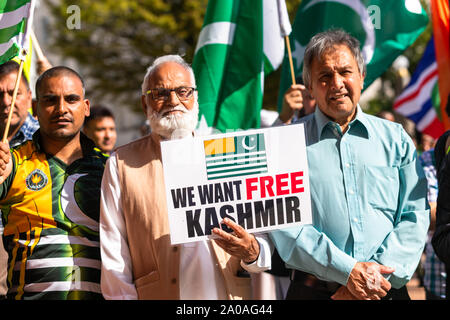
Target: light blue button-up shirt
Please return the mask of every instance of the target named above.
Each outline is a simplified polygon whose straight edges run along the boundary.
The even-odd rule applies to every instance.
[[[406,284],[414,273],[424,248],[429,222],[429,208],[426,197],[427,191],[427,182],[417,156],[414,144],[401,125],[366,114],[358,106],[356,118],[349,124],[347,131],[343,134],[339,125],[328,118],[317,107],[314,114],[299,120],[305,125],[312,208],[313,224],[304,226],[279,230],[271,233],[271,237],[280,255],[290,268],[297,269],[316,275],[320,279],[337,282],[345,286],[350,273],[356,262],[376,262],[383,265],[395,268],[395,272],[388,278],[394,288],[399,288]]]

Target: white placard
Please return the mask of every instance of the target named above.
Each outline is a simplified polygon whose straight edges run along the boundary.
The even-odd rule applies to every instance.
[[[251,130],[166,141],[161,143],[162,156],[171,238],[172,244],[192,242],[216,237],[210,234],[215,226],[230,232],[227,226],[220,223],[225,216],[235,221],[250,233],[259,232],[312,223],[309,182],[305,140],[303,123],[293,125]]]

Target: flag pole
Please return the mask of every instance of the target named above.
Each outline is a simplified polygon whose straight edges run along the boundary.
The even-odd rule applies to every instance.
[[[292,55],[290,46],[289,37],[287,34],[285,37],[285,40],[287,48],[289,60],[291,74],[292,80],[292,84],[296,84],[294,68],[293,67]]]
[[[36,52],[37,55],[39,60],[41,60],[45,59],[45,55],[44,55],[38,40],[34,32],[33,28],[29,28],[31,29],[30,35],[32,40],[33,47],[35,48]]]
[[[21,59],[20,62],[16,80],[12,98],[11,106],[9,112],[7,121],[2,141],[4,143],[6,143],[8,139],[8,133],[11,121],[14,108],[20,82],[23,70],[24,59]]]

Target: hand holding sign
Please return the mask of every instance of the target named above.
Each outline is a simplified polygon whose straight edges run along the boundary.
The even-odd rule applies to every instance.
[[[225,218],[223,221],[229,228],[233,230],[235,235],[231,233],[226,232],[218,228],[214,228],[212,232],[220,237],[220,239],[215,239],[216,243],[223,249],[228,253],[242,260],[246,263],[251,263],[258,259],[259,254],[260,250],[259,245],[257,241],[253,235],[248,233],[246,230],[239,225],[233,222],[231,219]]]

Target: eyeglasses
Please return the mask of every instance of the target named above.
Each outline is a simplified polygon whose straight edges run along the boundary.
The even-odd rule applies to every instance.
[[[145,93],[147,94],[151,94],[152,98],[155,100],[160,101],[164,101],[168,100],[171,93],[173,91],[175,92],[177,96],[180,101],[185,101],[191,98],[193,94],[193,92],[198,89],[191,87],[178,87],[173,89],[160,88],[150,89]]]

